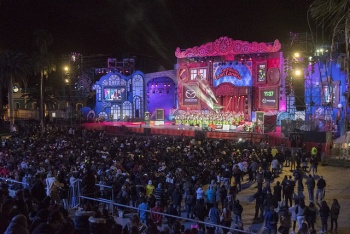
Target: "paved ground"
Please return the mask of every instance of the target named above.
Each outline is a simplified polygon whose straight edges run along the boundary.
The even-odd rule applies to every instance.
[[[337,167],[327,166],[319,166],[318,174],[323,176],[327,183],[325,200],[326,200],[329,206],[331,206],[333,198],[338,199],[341,209],[338,221],[338,233],[343,233],[345,234],[350,233],[350,180],[349,176],[350,174],[350,168]],[[255,203],[248,201],[249,196],[253,194],[256,190],[256,184],[254,184],[246,189],[242,190],[242,192],[238,194],[238,198],[241,202],[244,207],[243,218],[244,225],[246,229],[250,227],[254,232],[259,233],[263,233],[263,224],[253,224],[252,220],[255,212],[254,207]],[[291,175],[291,172],[285,168],[279,178],[276,178],[273,184],[270,186],[273,187],[277,181],[282,181],[284,175]],[[318,232],[321,230],[321,222],[319,216],[315,227]],[[309,203],[307,191],[304,191],[305,199],[307,206]],[[330,220],[328,226],[330,229]]]
[[[350,168],[327,166],[319,166],[318,176],[323,176],[327,183],[325,199],[330,207],[333,198],[337,198],[341,207],[338,223],[338,234],[346,234],[350,233],[350,181],[349,177],[350,173]],[[243,219],[244,227],[245,230],[250,230],[254,233],[264,233],[263,223],[253,223],[253,221],[255,210],[255,201],[250,201],[249,197],[255,193],[257,189],[256,187],[256,183],[243,182],[243,189],[237,196],[244,208],[242,219]],[[282,181],[284,175],[292,175],[288,168],[284,168],[282,173],[271,185],[272,188],[278,181]],[[130,219],[116,217],[116,221],[124,226]],[[321,222],[319,216],[315,225],[317,232],[321,231]],[[184,227],[189,227],[194,222],[187,221],[183,221]],[[307,206],[309,203],[307,191],[304,192]],[[181,217],[186,217],[185,211],[183,212]],[[330,222],[329,220],[328,228],[330,228]],[[126,215],[130,217],[130,214]]]

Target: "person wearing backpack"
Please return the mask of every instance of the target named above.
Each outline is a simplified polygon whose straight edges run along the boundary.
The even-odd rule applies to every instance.
[[[337,199],[333,199],[333,201],[330,212],[331,220],[331,227],[330,231],[332,232],[333,230],[333,226],[334,226],[335,230],[336,233],[337,231],[338,224],[337,220],[340,212],[340,206]],[[334,224],[335,224],[335,226],[333,225]]]
[[[277,226],[279,217],[277,213],[276,211],[275,213],[274,207],[272,204],[267,211],[265,213],[265,225],[266,233],[269,234],[273,234],[277,233]]]

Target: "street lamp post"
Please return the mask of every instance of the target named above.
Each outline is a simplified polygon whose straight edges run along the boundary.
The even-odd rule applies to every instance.
[[[67,108],[69,112],[68,118],[70,119],[70,125],[72,120],[72,115],[71,98],[71,79],[69,71],[70,70],[68,66],[65,66],[64,69],[64,81],[66,85],[66,89],[68,85],[68,108]]]

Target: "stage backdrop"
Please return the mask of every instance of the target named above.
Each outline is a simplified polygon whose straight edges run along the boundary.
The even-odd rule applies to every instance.
[[[234,62],[229,62],[223,63],[217,62],[213,63],[213,86],[216,87],[222,83],[230,83],[234,85],[235,86],[252,86],[252,62],[250,61],[245,62],[244,64],[240,62]]]

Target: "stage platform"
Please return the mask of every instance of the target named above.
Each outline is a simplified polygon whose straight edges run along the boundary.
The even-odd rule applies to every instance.
[[[180,136],[193,137],[197,139],[209,138],[214,139],[244,140],[245,142],[246,140],[258,143],[263,140],[267,142],[272,145],[282,145],[280,144],[289,145],[289,139],[282,136],[280,127],[278,126],[276,127],[276,131],[264,134],[251,132],[245,132],[242,125],[233,130],[227,130],[217,129],[209,131],[196,126],[179,126],[175,125],[171,122],[165,122],[161,125],[154,125],[158,124],[151,120],[151,124],[147,125],[143,122],[106,121],[102,122],[94,123],[83,123],[84,128],[91,130],[104,130],[109,133],[114,134],[124,134],[126,129],[129,133],[133,133],[143,135],[159,135]]]

